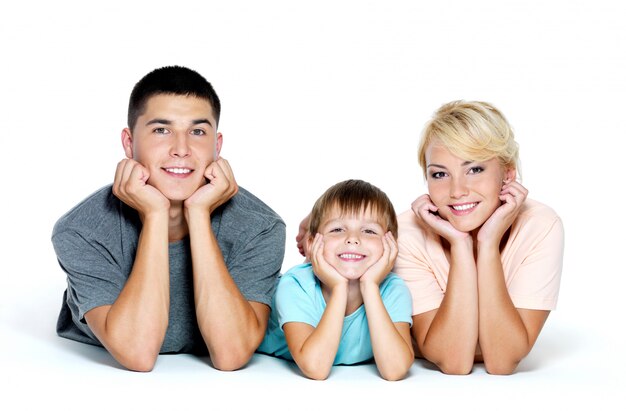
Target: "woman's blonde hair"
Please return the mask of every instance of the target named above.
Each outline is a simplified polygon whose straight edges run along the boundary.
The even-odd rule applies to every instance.
[[[418,150],[418,161],[426,177],[426,151],[432,142],[436,141],[440,143],[456,156],[469,161],[486,161],[497,157],[503,167],[516,169],[519,176],[519,148],[510,125],[500,111],[487,102],[458,100],[445,104],[436,111],[431,119],[424,128]]]

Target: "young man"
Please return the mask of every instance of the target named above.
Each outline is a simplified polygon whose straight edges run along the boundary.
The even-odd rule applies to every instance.
[[[54,227],[52,239],[59,263],[67,274],[68,284],[57,326],[59,336],[105,347],[121,365],[131,370],[151,371],[159,353],[193,352],[209,354],[214,367],[224,370],[235,370],[245,365],[263,339],[270,311],[271,298],[284,256],[285,225],[281,218],[266,205],[237,184],[227,161],[219,156],[223,138],[217,130],[221,103],[211,85],[197,72],[182,67],[163,67],[150,73],[137,83],[130,97],[127,128],[122,131],[122,144],[127,158],[118,163],[113,184],[97,191],[64,215]]]

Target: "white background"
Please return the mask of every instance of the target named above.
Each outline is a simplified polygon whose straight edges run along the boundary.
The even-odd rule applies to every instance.
[[[0,252],[0,401],[15,410],[58,404],[70,409],[142,406],[154,408],[212,408],[215,401],[229,408],[389,408],[543,408],[566,405],[600,409],[624,407],[625,338],[623,332],[624,244],[624,98],[626,90],[626,8],[621,1],[319,1],[309,3],[285,1],[153,1],[148,2],[4,1],[0,7],[1,234]],[[119,135],[125,124],[128,96],[136,81],[157,66],[181,64],[199,71],[213,84],[222,100],[223,156],[231,162],[238,182],[274,208],[288,224],[284,270],[301,261],[294,242],[299,221],[329,185],[347,178],[362,178],[385,190],[401,213],[425,189],[415,154],[421,127],[441,104],[456,99],[489,101],[502,110],[512,125],[521,146],[523,182],[532,197],[551,206],[562,216],[566,231],[566,247],[560,299],[534,349],[513,377],[490,377],[479,365],[469,377],[448,377],[417,360],[406,380],[389,384],[378,377],[373,366],[335,367],[327,382],[306,381],[289,363],[257,355],[246,369],[228,374],[211,369],[204,359],[184,355],[160,357],[152,374],[123,372],[103,350],[57,338],[54,327],[66,281],[49,243],[53,223],[75,203],[112,180],[115,165],[123,156]]]

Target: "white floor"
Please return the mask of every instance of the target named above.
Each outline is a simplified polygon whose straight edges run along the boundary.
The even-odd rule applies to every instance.
[[[33,409],[52,405],[66,409],[129,409],[140,406],[144,409],[185,409],[211,407],[216,402],[226,409],[319,409],[324,406],[333,409],[345,408],[390,409],[395,407],[486,409],[542,409],[575,407],[601,409],[623,409],[626,378],[623,373],[625,363],[621,352],[626,345],[623,337],[615,338],[585,325],[562,318],[557,310],[550,318],[534,350],[514,375],[506,377],[490,376],[478,365],[470,376],[446,376],[418,359],[405,380],[398,382],[386,382],[379,377],[374,365],[336,366],[327,381],[315,382],[302,377],[293,363],[257,354],[248,366],[236,372],[220,372],[211,367],[207,359],[186,355],[161,355],[152,373],[136,373],[121,369],[104,349],[59,338],[55,335],[54,326],[61,296],[44,289],[34,289],[28,301],[16,296],[3,302],[0,319],[2,383],[0,387],[2,403],[12,404],[10,409]]]

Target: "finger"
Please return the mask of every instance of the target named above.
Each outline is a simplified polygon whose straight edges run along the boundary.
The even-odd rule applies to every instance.
[[[119,187],[118,185],[119,192],[123,195],[127,195],[129,188],[129,182],[134,168],[136,163],[132,160],[126,159],[121,162],[122,166],[120,172]]]
[[[398,253],[398,248],[397,243],[392,233],[391,232],[387,232],[387,236],[390,248],[390,260],[393,264]]]
[[[120,194],[120,187],[121,183],[126,160],[122,160],[117,164],[114,178],[113,187],[113,191],[116,196]]]

